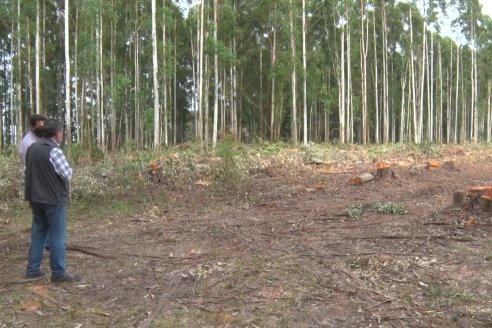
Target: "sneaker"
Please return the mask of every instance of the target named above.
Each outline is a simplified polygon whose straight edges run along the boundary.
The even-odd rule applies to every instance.
[[[46,274],[45,272],[39,271],[38,272],[30,273],[26,273],[26,278],[28,279],[41,278],[45,276]]]
[[[55,283],[62,282],[75,282],[80,281],[80,277],[74,274],[67,272],[66,271],[63,275],[56,277],[51,276],[51,282]]]

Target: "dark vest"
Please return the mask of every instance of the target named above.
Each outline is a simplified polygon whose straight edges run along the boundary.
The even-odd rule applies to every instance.
[[[26,156],[25,196],[25,200],[45,204],[60,206],[66,205],[69,193],[69,184],[67,180],[59,176],[55,171],[53,165],[50,160],[50,151],[54,148],[60,147],[51,139],[44,139],[44,138],[31,145],[28,149]]]

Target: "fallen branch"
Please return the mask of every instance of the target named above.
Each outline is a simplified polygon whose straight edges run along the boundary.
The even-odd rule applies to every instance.
[[[170,304],[170,297],[174,294],[178,287],[182,279],[182,275],[176,275],[169,283],[161,297],[159,301],[152,314],[148,317],[140,327],[143,328],[148,328],[160,312],[167,309]]]
[[[112,259],[116,259],[114,258],[116,257],[107,255],[96,253],[98,252],[91,251],[86,248],[87,247],[73,246],[68,246],[67,245],[66,250],[78,252],[85,254],[90,255],[101,258]]]
[[[16,280],[12,280],[3,282],[4,285],[11,284],[19,284],[28,283],[41,280],[47,279],[46,276],[42,276],[44,277],[30,278],[28,278]]]
[[[423,240],[429,239],[433,239],[437,240],[442,239],[447,239],[456,241],[461,242],[469,242],[474,240],[471,238],[458,238],[447,235],[424,236],[418,235],[413,236],[407,235],[381,235],[379,236],[357,237],[347,237],[340,240],[359,240],[382,239],[425,239]]]
[[[4,269],[3,268],[3,266],[4,268],[7,263],[8,263],[9,259],[6,259],[2,264],[1,266],[0,264],[0,270]]]
[[[431,222],[423,223],[423,225],[438,225],[443,226],[454,225],[454,224],[449,222],[443,221],[437,221],[435,222]]]

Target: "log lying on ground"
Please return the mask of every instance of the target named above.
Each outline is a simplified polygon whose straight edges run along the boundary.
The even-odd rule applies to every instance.
[[[356,177],[352,178],[349,180],[349,184],[356,185],[362,184],[373,180],[376,178],[370,173],[362,173]]]
[[[441,167],[440,166],[439,162],[438,162],[434,160],[428,160],[427,164],[427,168],[429,169],[433,169]]]

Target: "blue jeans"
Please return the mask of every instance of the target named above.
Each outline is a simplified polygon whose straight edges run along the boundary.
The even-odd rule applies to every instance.
[[[40,268],[42,260],[43,249],[48,236],[50,236],[50,259],[51,277],[57,277],[62,276],[65,272],[65,251],[66,229],[66,206],[60,206],[31,202],[32,214],[31,243],[28,254],[27,274],[34,274],[40,272]]]

